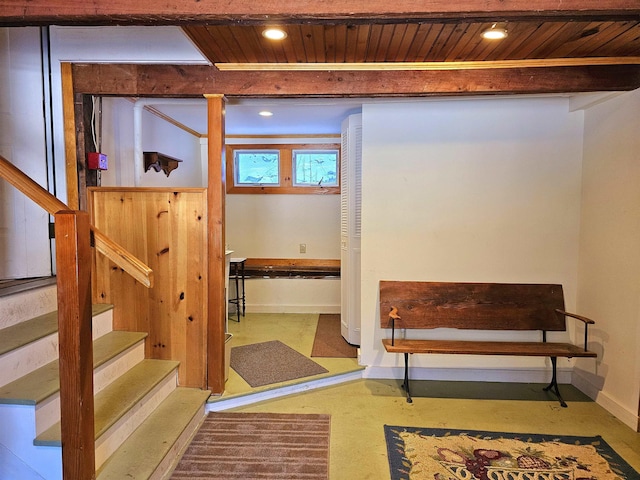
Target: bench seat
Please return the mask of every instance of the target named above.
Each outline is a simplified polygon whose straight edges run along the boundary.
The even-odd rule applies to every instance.
[[[564,343],[538,342],[506,342],[474,341],[438,340],[405,339],[395,339],[393,346],[391,339],[383,339],[383,344],[387,352],[394,353],[446,354],[491,355],[558,357],[566,358],[581,357],[597,357],[596,352],[586,351],[581,347],[571,344]]]

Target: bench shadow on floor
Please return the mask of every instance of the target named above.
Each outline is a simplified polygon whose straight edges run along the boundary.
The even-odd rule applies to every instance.
[[[413,380],[411,384],[411,393],[413,398],[440,398],[482,400],[516,400],[557,402],[555,395],[542,389],[548,384],[533,383],[481,382],[447,381]],[[406,397],[402,388],[402,380],[392,379],[384,379],[380,380],[371,380],[371,394],[381,396],[397,396],[401,398]],[[593,400],[573,386],[568,384],[560,384],[562,394],[566,401],[575,402],[593,402]]]

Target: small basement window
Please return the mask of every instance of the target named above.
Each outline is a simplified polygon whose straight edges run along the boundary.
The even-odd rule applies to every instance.
[[[234,150],[234,186],[255,186],[259,185],[276,186],[280,185],[280,154],[279,150]]]
[[[338,150],[293,150],[293,186],[338,186],[338,160],[339,154]]]
[[[298,144],[260,145],[246,144],[244,145],[226,145],[227,170],[226,185],[228,194],[340,194],[339,180],[340,176],[340,144]]]

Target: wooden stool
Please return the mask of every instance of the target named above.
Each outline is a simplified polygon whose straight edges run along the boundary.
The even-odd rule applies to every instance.
[[[235,282],[235,297],[229,299],[229,303],[236,305],[237,321],[240,322],[240,315],[245,316],[245,264],[246,258],[230,258],[230,276]],[[240,294],[240,285],[242,287],[242,291]]]

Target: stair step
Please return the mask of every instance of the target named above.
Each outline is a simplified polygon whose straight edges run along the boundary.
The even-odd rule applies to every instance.
[[[155,478],[161,478],[173,467],[176,460],[204,418],[204,405],[209,396],[210,392],[198,389],[180,387],[173,392],[156,409],[113,454],[98,471],[96,480],[117,480],[128,479],[137,480]]]
[[[7,353],[47,336],[57,332],[58,328],[58,318],[57,311],[48,313],[3,329],[0,334],[0,355]],[[92,315],[94,316],[112,309],[113,305],[101,304],[97,304],[92,306]]]
[[[57,359],[40,368],[0,388],[0,404],[11,404],[36,405],[59,392],[59,363]],[[94,369],[98,368],[110,360],[146,338],[146,333],[133,332],[113,331],[95,340],[93,347]]]
[[[121,376],[101,392],[95,396],[94,405],[95,437],[97,439],[126,414],[169,375],[177,369],[179,362],[175,361],[146,359]],[[59,421],[46,431],[39,435],[34,441],[34,445],[45,446],[61,446],[61,425]]]
[[[0,385],[5,385],[55,360],[58,356],[58,317],[57,312],[50,312],[0,330],[0,358],[2,365],[0,372]],[[93,318],[92,327],[93,339],[97,338],[112,330],[112,305],[101,304],[93,306],[92,311]]]

